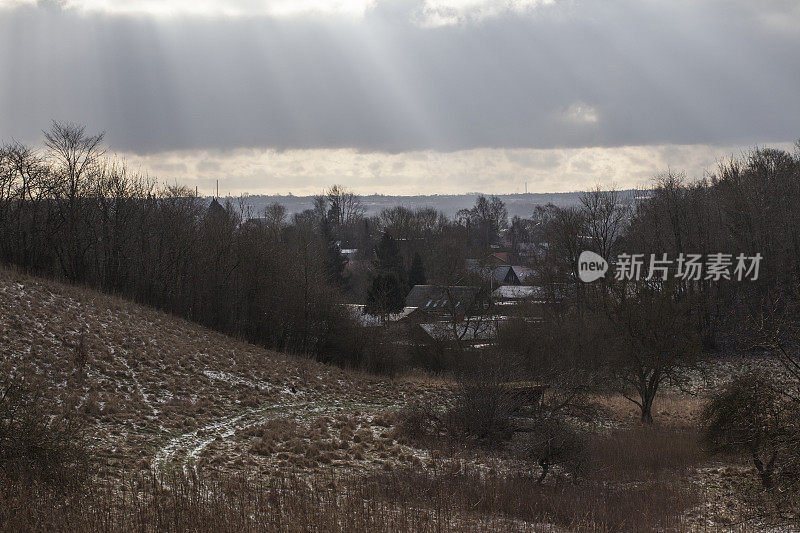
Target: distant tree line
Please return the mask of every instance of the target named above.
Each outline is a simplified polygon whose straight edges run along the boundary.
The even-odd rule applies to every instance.
[[[342,314],[336,289],[330,279],[338,267],[332,268],[324,219],[298,217],[290,224],[279,206],[270,206],[261,217],[248,220],[229,201],[224,205],[195,197],[194,192],[182,187],[157,187],[152,180],[130,172],[125,165],[106,158],[102,146],[103,135],[87,135],[83,127],[55,122],[45,134],[45,147],[39,151],[15,142],[0,148],[0,261],[33,272],[117,293],[231,334],[283,351],[308,353],[331,359],[358,359],[359,345],[335,341],[348,327],[347,318]]]

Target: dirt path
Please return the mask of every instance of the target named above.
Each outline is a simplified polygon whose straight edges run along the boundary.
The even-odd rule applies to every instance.
[[[237,431],[258,423],[283,416],[289,416],[312,410],[313,405],[306,403],[297,403],[293,404],[279,404],[249,409],[242,413],[225,417],[190,432],[171,438],[156,450],[153,460],[153,465],[157,472],[161,472],[169,463],[173,462],[182,466],[188,473],[188,468],[192,467],[202,451],[214,440],[219,437],[225,438],[231,436]]]
[[[186,474],[194,468],[197,460],[204,449],[217,438],[226,438],[243,429],[273,419],[288,417],[302,417],[312,415],[327,414],[353,410],[370,410],[384,409],[388,406],[384,403],[338,402],[323,405],[318,402],[296,402],[298,403],[275,404],[249,409],[242,413],[227,416],[193,431],[170,438],[156,450],[152,463],[156,471],[160,473],[170,464],[182,467]]]

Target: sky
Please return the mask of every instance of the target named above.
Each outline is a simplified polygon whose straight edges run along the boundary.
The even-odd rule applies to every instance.
[[[131,167],[163,182],[187,184],[210,194],[219,179],[221,192],[233,194],[313,194],[336,182],[362,193],[405,194],[551,192],[581,190],[599,185],[623,188],[646,185],[653,175],[671,168],[696,178],[713,171],[720,160],[758,145],[791,149],[800,134],[800,2],[789,0],[318,0],[0,0],[0,139],[39,143],[51,120],[79,122],[92,131],[105,131],[108,148]]]

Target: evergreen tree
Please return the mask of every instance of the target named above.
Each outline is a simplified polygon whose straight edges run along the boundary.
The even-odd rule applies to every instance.
[[[396,241],[387,231],[382,236],[375,249],[375,253],[376,257],[374,263],[376,270],[389,271],[393,271],[399,275],[404,272],[403,260]]]
[[[374,272],[371,285],[368,291],[365,312],[371,314],[381,316],[386,323],[389,314],[401,311],[405,305],[405,298],[407,291],[407,276],[399,249],[395,240],[387,231],[381,238],[375,249]]]
[[[390,314],[402,311],[405,305],[406,287],[394,272],[379,272],[374,275],[370,288],[367,293],[367,301],[365,307],[365,313],[381,316],[385,324]]]
[[[427,283],[425,269],[420,254],[415,251],[408,275],[409,287],[413,287],[415,285],[424,285]]]
[[[331,231],[330,225],[327,219],[323,218],[320,222],[323,241],[325,242],[325,249],[324,266],[330,280],[337,285],[342,285],[344,270],[347,260],[341,253],[340,247],[336,241]]]

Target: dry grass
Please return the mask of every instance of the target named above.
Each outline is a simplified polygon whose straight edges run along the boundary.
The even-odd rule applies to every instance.
[[[705,402],[704,398],[683,393],[666,390],[656,396],[653,406],[653,415],[655,424],[661,426],[685,427],[683,428],[697,427],[700,413]],[[640,426],[640,411],[636,405],[619,394],[613,394],[605,396],[599,396],[594,399],[601,408],[607,413],[611,423],[615,425],[632,426]]]
[[[305,475],[335,468],[337,473],[367,472],[376,470],[391,470],[399,466],[421,466],[425,454],[397,442],[391,429],[394,418],[393,413],[381,412],[376,413],[354,412],[307,417],[303,419],[291,418],[274,419],[261,424],[249,427],[224,440],[220,439],[210,444],[201,456],[198,466],[220,472],[235,472],[237,464],[246,463],[250,472],[257,471],[261,475],[285,475],[290,472]]]
[[[7,484],[0,490],[0,526],[3,530],[146,531],[470,531],[543,531],[576,530],[609,531],[651,531],[665,528],[686,529],[678,516],[681,509],[696,502],[696,495],[686,490],[667,490],[662,486],[634,486],[623,489],[611,488],[599,484],[539,486],[531,477],[488,474],[456,469],[424,472],[413,468],[363,477],[320,475],[305,479],[273,476],[255,481],[239,477],[197,481],[176,473],[166,477],[136,475],[125,478],[123,485],[92,485],[80,491],[56,492],[29,485]]]
[[[660,479],[686,478],[687,473],[704,463],[706,458],[699,444],[697,430],[665,427],[639,427],[614,430],[593,438],[589,448],[589,472],[592,478],[614,482],[642,481]]]
[[[42,393],[58,403],[69,397],[77,398],[79,408],[92,428],[94,454],[103,463],[117,469],[122,463],[139,465],[141,457],[152,458],[161,446],[180,436],[195,444],[198,439],[187,438],[194,433],[223,433],[257,421],[259,409],[295,405],[338,409],[340,404],[351,402],[397,404],[418,393],[420,385],[409,382],[395,382],[360,373],[329,367],[304,358],[280,354],[238,341],[176,317],[90,290],[23,275],[10,269],[0,268],[0,363],[18,366],[23,362],[33,367],[47,387]],[[227,424],[223,431],[214,424],[246,413],[254,413],[239,424]]]
[[[388,500],[406,502],[410,505],[430,508],[437,511],[453,509],[463,512],[470,511],[493,516],[501,516],[532,524],[547,524],[572,530],[591,531],[648,531],[666,528],[677,530],[684,529],[683,512],[698,503],[699,495],[689,484],[674,486],[668,484],[648,483],[621,486],[588,482],[577,484],[563,482],[538,484],[535,476],[521,474],[507,475],[497,472],[477,472],[462,467],[449,470],[429,471],[401,470],[394,473],[373,476],[379,496]]]

